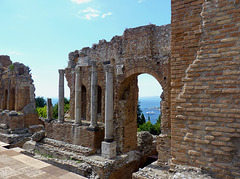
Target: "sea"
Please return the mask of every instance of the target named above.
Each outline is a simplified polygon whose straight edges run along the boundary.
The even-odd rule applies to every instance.
[[[150,97],[140,97],[139,99],[140,105],[140,109],[141,109],[143,114],[144,114],[146,121],[147,122],[149,117],[152,124],[155,124],[161,112],[160,111],[160,103],[161,99],[160,96],[154,96]]]
[[[149,117],[152,124],[155,124],[160,114],[160,104],[161,98],[158,96],[153,96],[151,97],[140,97],[139,100],[140,104],[140,108],[145,117],[147,123]],[[52,101],[53,105],[57,103],[58,102],[58,98],[52,98]]]

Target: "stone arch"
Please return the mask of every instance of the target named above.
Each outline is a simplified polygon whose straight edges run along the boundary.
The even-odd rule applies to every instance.
[[[169,93],[170,88],[168,80],[168,76],[165,76],[161,73],[157,72],[151,68],[145,67],[135,67],[125,72],[125,77],[122,82],[120,86],[119,93],[118,91],[119,109],[118,114],[120,114],[123,116],[117,116],[117,118],[123,118],[118,121],[118,126],[122,126],[122,131],[116,131],[121,133],[122,139],[117,139],[119,143],[118,150],[123,153],[133,150],[137,149],[137,111],[138,95],[138,91],[137,76],[141,74],[148,74],[154,77],[158,81],[161,86],[163,90],[161,97],[162,98],[161,103],[162,120],[161,121],[161,130],[163,134],[170,131],[170,113],[168,101],[169,101]]]

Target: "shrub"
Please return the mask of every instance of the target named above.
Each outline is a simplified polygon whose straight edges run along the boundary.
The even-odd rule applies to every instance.
[[[45,106],[43,107],[37,107],[37,112],[40,117],[48,118],[47,117],[47,107]]]

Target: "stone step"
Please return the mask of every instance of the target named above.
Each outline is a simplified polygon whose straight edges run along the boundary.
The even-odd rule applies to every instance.
[[[65,142],[60,141],[48,138],[44,138],[39,145],[48,145],[52,147],[54,147],[58,149],[60,151],[68,152],[78,154],[76,155],[81,155],[88,156],[93,154],[95,152],[90,148],[81,146],[67,143]]]
[[[0,133],[0,141],[2,141],[9,144],[14,144],[22,140],[23,139],[31,136],[29,133],[25,134],[8,134]]]

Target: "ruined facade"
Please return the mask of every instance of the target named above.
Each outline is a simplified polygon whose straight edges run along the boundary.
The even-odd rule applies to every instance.
[[[30,69],[21,63],[12,63],[9,56],[0,56],[0,140],[11,145],[9,146],[19,146],[21,147],[26,140],[30,140],[30,136],[35,132],[31,129],[35,125],[41,124],[38,115],[36,113],[34,87],[32,78],[30,73]]]
[[[82,50],[73,52],[69,54],[69,65],[65,70],[71,97],[70,96],[71,119],[75,119],[74,115],[75,109],[75,68],[80,65],[81,69],[81,104],[82,120],[91,121],[91,89],[92,61],[96,61],[97,79],[97,107],[97,121],[104,123],[105,111],[105,97],[106,83],[105,76],[106,70],[103,68],[109,64],[113,66],[112,72],[113,76],[113,108],[114,130],[113,137],[117,144],[117,152],[122,153],[137,149],[137,109],[138,95],[137,76],[143,73],[147,73],[155,77],[161,85],[163,89],[164,103],[164,107],[169,109],[169,70],[170,40],[170,25],[162,26],[149,25],[132,29],[127,29],[122,36],[116,36],[109,42],[103,40],[96,44],[91,48],[83,48]],[[165,114],[162,120],[162,132],[167,134],[170,130],[170,119],[169,110],[165,110]]]
[[[240,23],[239,12],[240,0],[172,0],[172,20],[171,25],[159,26],[151,25],[125,30],[123,36],[116,36],[109,42],[103,40],[89,48],[85,48],[70,53],[68,67],[60,72],[59,89],[61,101],[63,97],[63,77],[65,73],[70,91],[70,118],[74,121],[70,122],[61,117],[57,120],[46,124],[46,137],[72,144],[80,145],[91,149],[86,155],[91,155],[85,158],[87,162],[94,158],[91,154],[103,152],[103,149],[114,150],[118,156],[128,153],[127,158],[138,158],[120,167],[117,158],[110,160],[115,162],[115,168],[107,172],[104,164],[98,167],[99,176],[118,176],[127,168],[129,173],[134,172],[140,160],[138,152],[134,153],[137,148],[137,102],[138,98],[137,75],[147,73],[155,77],[159,82],[163,89],[161,109],[162,114],[161,133],[157,138],[158,165],[164,165],[169,161],[173,169],[176,164],[195,166],[207,170],[214,178],[240,178],[240,154],[239,150],[240,136],[240,57]],[[133,176],[137,179],[142,177],[138,175]],[[132,150],[134,155],[129,154]],[[119,172],[114,173],[119,168]],[[115,157],[110,155],[109,158]]]
[[[20,63],[16,62],[17,63],[12,63],[9,56],[0,56],[0,109],[5,110],[10,110],[19,111],[25,113],[33,113],[35,108],[35,93],[34,95],[35,88],[33,84],[33,81],[30,73],[30,69],[24,65]]]

